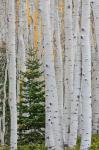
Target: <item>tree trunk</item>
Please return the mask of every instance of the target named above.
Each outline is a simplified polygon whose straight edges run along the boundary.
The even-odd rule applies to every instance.
[[[11,150],[13,150],[17,149],[17,112],[16,95],[16,59],[15,42],[15,4],[14,0],[9,0],[8,3],[8,35],[7,35],[8,37],[7,42],[8,54],[9,60],[8,64],[9,82],[9,100],[10,106],[11,122],[11,140],[10,138],[11,146]]]
[[[92,33],[92,36],[96,37],[94,39],[94,44],[96,41],[96,46],[94,48],[95,56],[94,61],[95,59],[95,66],[92,66],[95,68],[93,68],[94,70],[93,71],[94,79],[92,83],[94,83],[94,86],[92,92],[95,92],[92,94],[94,94],[92,106],[93,110],[93,131],[96,135],[97,134],[99,133],[99,66],[98,68],[99,64],[99,1],[97,0],[95,0],[92,4],[91,2],[92,7],[93,17],[93,27],[94,33]],[[94,56],[93,54],[92,57]]]
[[[82,103],[82,127],[81,144],[81,150],[88,150],[91,144],[91,121],[92,116],[91,111],[91,55],[90,38],[90,0],[83,0],[82,3],[82,12],[81,29],[81,33],[82,31],[81,38],[82,54],[82,89],[81,93]]]
[[[60,35],[60,29],[59,22],[58,7],[58,0],[55,0],[54,5],[54,43],[55,59],[55,71],[56,81],[57,87],[58,99],[59,111],[59,115],[61,130],[61,139],[63,143],[63,67],[62,52],[61,42]]]
[[[73,40],[72,23],[72,0],[65,0],[65,12],[64,16],[65,26],[65,52],[64,56],[65,54],[64,69],[64,89],[65,87],[64,94],[64,107],[63,118],[64,130],[63,128],[64,136],[64,143],[67,147],[68,144],[70,128],[70,114],[71,106],[71,102],[73,98],[73,77],[74,59],[73,44]]]
[[[54,60],[54,58],[52,46],[51,29],[50,12],[50,0],[46,1],[45,0],[43,6],[44,14],[43,13],[44,20],[44,39],[45,57],[45,83],[46,101],[46,138],[47,144],[49,149],[53,148],[55,145],[55,150],[63,150],[61,139],[60,131],[61,129],[59,122],[59,115],[58,100],[57,89],[55,77]]]
[[[73,43],[74,59],[74,79],[73,94],[73,100],[71,102],[71,113],[70,128],[69,144],[69,147],[74,148],[72,147],[76,146],[77,139],[78,123],[78,109],[80,97],[81,85],[81,49],[79,45],[80,45],[79,32],[80,32],[79,25],[79,0],[74,0],[74,4],[73,17]]]

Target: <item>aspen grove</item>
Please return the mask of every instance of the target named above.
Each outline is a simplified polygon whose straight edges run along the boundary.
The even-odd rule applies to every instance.
[[[99,0],[0,0],[0,150],[99,150]]]

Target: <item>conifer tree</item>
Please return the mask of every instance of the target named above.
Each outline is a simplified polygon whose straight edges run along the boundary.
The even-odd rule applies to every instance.
[[[33,143],[41,143],[44,139],[45,118],[45,106],[44,100],[45,102],[44,85],[44,80],[42,79],[43,75],[43,73],[40,68],[41,66],[38,59],[37,58],[37,51],[30,49],[28,53],[28,59],[26,63],[26,72],[22,73],[24,72],[21,73],[21,80],[22,78],[21,85],[21,89],[20,94],[21,92],[20,98],[21,98],[19,103],[18,106],[19,115],[18,119],[19,133],[19,142],[20,144]]]

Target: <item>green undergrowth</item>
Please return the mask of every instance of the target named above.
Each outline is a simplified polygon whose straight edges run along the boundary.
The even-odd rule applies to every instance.
[[[27,145],[21,146],[17,149],[20,150],[47,150],[47,148],[45,148],[44,144],[38,144],[36,145]]]
[[[92,138],[92,144],[90,150],[99,150],[99,135],[93,135]],[[81,141],[79,137],[77,143],[77,144],[75,148],[72,149],[68,148],[64,150],[80,150],[80,141]]]
[[[37,145],[33,144],[35,145],[28,145],[18,146],[18,149],[16,150],[47,150],[47,148],[45,148],[44,144],[35,144]],[[7,146],[0,146],[0,150],[9,150],[11,149]]]
[[[47,148],[45,148],[44,144],[35,144],[33,145],[28,145],[18,146],[18,149],[16,150],[47,150]],[[90,150],[99,150],[99,135],[93,135],[92,140],[92,144]],[[68,148],[64,150],[80,150],[80,138],[78,138],[77,142],[77,146],[74,148],[72,149]],[[0,150],[10,150],[10,148],[6,146],[2,147],[1,145]]]
[[[91,150],[99,150],[99,135],[93,135],[92,139],[92,143]]]

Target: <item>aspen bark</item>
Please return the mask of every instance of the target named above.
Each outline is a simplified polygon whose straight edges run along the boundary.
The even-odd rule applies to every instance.
[[[94,90],[93,104],[92,102],[93,106],[92,104],[93,110],[93,131],[96,135],[97,134],[99,133],[99,66],[98,68],[99,64],[99,2],[98,0],[94,0],[91,4],[92,5],[93,17],[94,21],[93,19],[93,25],[94,33],[93,32],[94,40],[93,42],[95,43],[96,41],[96,46],[94,47],[95,55],[95,59],[94,57],[95,62],[95,66],[93,66],[94,68],[93,67],[94,71],[93,69],[94,77],[95,77],[93,81],[94,83],[94,88],[93,86]],[[92,56],[93,58],[93,55]]]
[[[55,0],[54,5],[54,33],[55,31],[54,35],[54,39],[55,37],[54,41],[55,57],[55,71],[56,81],[57,89],[58,97],[59,113],[60,124],[61,128],[61,134],[60,132],[61,136],[62,143],[63,141],[63,66],[62,53],[62,49],[60,35],[60,30],[59,21],[58,6],[58,0]]]
[[[50,12],[50,0],[46,1],[44,1],[43,8],[45,10],[43,15],[44,17],[44,39],[45,57],[45,83],[46,101],[46,136],[47,144],[49,148],[49,149],[53,148],[55,145],[55,150],[61,150],[63,149],[62,145],[60,132],[61,128],[59,122],[58,99],[57,89],[55,77],[54,60],[53,50],[52,47],[51,30]],[[50,143],[50,147],[49,147],[49,143]]]
[[[74,0],[73,3],[74,1],[73,17],[73,43],[74,59],[74,76],[73,80],[74,78],[73,89],[73,100],[71,102],[71,110],[70,115],[71,113],[70,128],[69,143],[69,147],[74,148],[72,147],[76,146],[77,139],[78,123],[78,110],[80,97],[81,85],[81,50],[79,44],[80,46],[79,31],[80,33],[79,24],[79,0]]]
[[[82,127],[81,144],[81,150],[88,150],[91,144],[91,123],[92,119],[91,104],[91,55],[90,38],[90,0],[83,0],[82,3],[82,11],[81,28],[81,38],[82,54],[82,89],[81,93],[82,103]]]
[[[13,0],[8,0],[8,33],[7,37],[8,35],[7,42],[8,54],[9,60],[8,64],[9,82],[9,100],[10,106],[11,122],[11,139],[10,137],[11,150],[13,150],[17,149],[17,112],[16,95],[16,59],[15,42],[15,1]]]
[[[65,54],[64,69],[64,89],[65,87],[64,92],[64,104],[63,119],[64,129],[63,127],[64,137],[64,143],[67,147],[69,141],[67,140],[69,140],[70,124],[70,116],[71,106],[71,102],[73,98],[73,75],[74,61],[73,57],[74,59],[73,44],[73,39],[72,22],[72,0],[65,0],[65,11],[64,14],[65,12],[64,16],[65,26],[65,52],[64,56]]]

